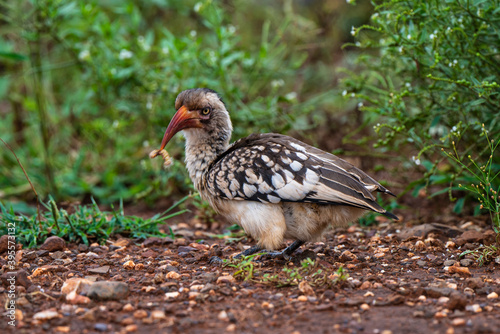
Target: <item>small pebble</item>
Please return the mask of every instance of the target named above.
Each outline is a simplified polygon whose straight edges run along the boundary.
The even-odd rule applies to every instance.
[[[138,310],[136,311],[135,311],[133,315],[134,317],[134,318],[138,319],[142,319],[147,317],[148,315],[146,311],[144,310]]]
[[[193,300],[197,298],[200,294],[199,292],[195,291],[190,291],[188,294],[188,298],[191,300]]]
[[[421,267],[423,267],[427,266],[427,263],[425,261],[421,260],[419,260],[418,262],[417,260],[417,265]]]
[[[83,255],[89,258],[99,258],[99,255],[96,253],[92,252],[88,252],[86,253],[82,253],[78,255]]]
[[[305,302],[309,300],[308,299],[306,296],[302,295],[298,297],[297,300],[301,302]]]
[[[180,293],[176,291],[174,292],[169,292],[165,293],[165,297],[167,300],[176,299],[180,294]]]
[[[439,311],[440,312],[436,312],[434,316],[435,318],[439,318],[438,319],[447,317],[447,314],[445,312]]]
[[[484,284],[483,280],[479,277],[472,277],[466,279],[465,284],[466,286],[473,289],[480,288],[484,287]]]
[[[446,285],[447,287],[452,289],[457,290],[458,286],[457,283],[455,283],[447,282]]]
[[[370,309],[370,306],[368,304],[364,303],[360,305],[360,308],[364,311],[366,311]]]
[[[428,254],[426,255],[427,259],[429,259],[431,261],[437,260],[435,259],[438,257],[432,254]]]
[[[14,313],[16,314],[14,314],[16,321],[23,321],[24,317],[24,316],[23,312],[19,309],[16,309]]]
[[[362,290],[367,290],[372,288],[372,283],[369,281],[364,281],[359,288]]]
[[[479,313],[482,312],[482,309],[479,304],[475,304],[471,305],[467,305],[466,307],[466,311],[470,311],[475,313]]]
[[[217,284],[226,283],[233,283],[235,282],[235,278],[233,276],[229,275],[224,275],[217,278]]]
[[[93,282],[84,278],[82,278],[75,277],[69,279],[64,282],[61,288],[61,292],[63,295],[67,295],[71,292],[73,292],[87,294],[91,285],[93,284]]]
[[[460,261],[460,265],[464,267],[468,267],[472,265],[474,261],[471,259],[461,259]]]
[[[360,280],[356,279],[354,279],[348,278],[348,280],[352,286],[356,288],[361,286],[362,282]]]
[[[339,260],[341,262],[345,262],[357,260],[357,256],[348,250],[346,250],[340,255]]]
[[[461,318],[456,318],[452,320],[451,323],[452,326],[464,326],[466,323],[465,319]]]
[[[467,287],[464,289],[464,293],[469,296],[473,296],[475,294],[474,290],[468,287]]]
[[[438,302],[440,304],[446,304],[449,300],[450,298],[443,296],[441,297],[439,297]]]
[[[40,246],[40,249],[45,250],[52,252],[58,251],[64,249],[66,245],[65,241],[61,238],[57,236],[52,236],[48,238],[47,238],[44,243]]]
[[[168,272],[165,276],[165,278],[169,279],[173,279],[178,280],[181,276],[180,274],[174,271],[172,271]]]
[[[487,295],[487,299],[494,299],[498,298],[498,294],[495,292],[491,292],[491,293]]]
[[[198,285],[194,284],[196,285],[192,285],[190,288],[191,291],[200,291],[206,286],[204,285]]]
[[[227,321],[229,320],[227,312],[223,310],[224,311],[222,311],[218,314],[217,318],[222,321]]]
[[[95,330],[103,332],[108,331],[108,325],[104,323],[96,323],[94,326],[94,328]]]
[[[142,286],[141,291],[147,292],[145,293],[149,293],[155,291],[156,291],[156,287],[152,286],[145,286],[147,287],[143,287]]]
[[[91,302],[90,298],[87,297],[79,294],[78,295],[76,291],[72,291],[66,295],[66,301],[71,304],[88,304]]]
[[[263,308],[271,309],[275,307],[274,306],[273,304],[266,301],[264,301],[261,305],[262,309]]]
[[[33,319],[38,320],[48,320],[56,318],[60,316],[58,312],[54,310],[46,310],[37,313],[33,315]]]
[[[134,307],[132,304],[128,303],[129,304],[124,305],[122,309],[123,311],[128,312],[134,311],[135,308]]]
[[[453,266],[456,262],[455,260],[447,260],[445,261],[444,261],[443,265],[447,267]]]
[[[427,249],[427,247],[423,241],[419,240],[415,243],[415,249],[421,251]]]
[[[125,331],[128,332],[134,332],[138,330],[138,328],[136,324],[130,324],[125,327]]]
[[[132,270],[135,269],[135,263],[131,260],[128,261],[123,264],[123,267],[128,270]]]
[[[456,244],[452,241],[447,241],[445,245],[446,248],[455,248],[456,246]]]
[[[103,300],[121,300],[127,297],[129,292],[128,284],[123,282],[111,281],[99,281],[93,283],[90,287],[87,296],[92,299]]]
[[[151,313],[151,317],[154,319],[165,319],[166,317],[165,312],[161,310],[153,310]]]

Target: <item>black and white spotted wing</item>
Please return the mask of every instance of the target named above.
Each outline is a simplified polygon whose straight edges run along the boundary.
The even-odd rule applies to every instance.
[[[266,203],[278,203],[283,201],[349,205],[393,216],[377,204],[371,192],[376,190],[393,195],[380,184],[363,172],[345,161],[333,155],[308,145],[288,136],[269,133],[251,135],[236,142],[212,164],[206,177],[206,186],[212,195],[234,200],[251,200]]]

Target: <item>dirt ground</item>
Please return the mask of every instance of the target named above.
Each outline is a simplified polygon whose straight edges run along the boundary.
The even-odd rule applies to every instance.
[[[5,253],[1,256],[0,263],[4,269],[0,291],[0,302],[7,307],[0,320],[0,332],[5,333],[223,333],[436,333],[500,333],[500,258],[481,266],[469,256],[459,256],[465,250],[493,242],[494,236],[484,219],[449,217],[443,222],[421,224],[403,217],[398,223],[379,217],[377,226],[363,227],[357,225],[329,232],[323,242],[305,244],[299,249],[291,260],[267,260],[257,256],[251,261],[222,265],[209,264],[209,260],[214,254],[225,260],[255,243],[238,232],[231,234],[216,222],[211,227],[191,219],[172,226],[177,238],[149,238],[144,241],[121,238],[111,240],[105,245],[66,244],[55,238],[39,249],[17,251],[21,269],[16,272],[16,327],[9,325],[7,298],[10,286]]]

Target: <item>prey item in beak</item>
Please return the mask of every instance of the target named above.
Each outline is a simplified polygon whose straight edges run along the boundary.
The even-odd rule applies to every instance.
[[[163,157],[164,163],[164,167],[167,168],[172,164],[172,160],[169,155],[167,151],[164,149],[160,149],[162,150],[155,150],[151,151],[149,155],[150,159],[152,159],[159,155],[160,155]]]
[[[163,150],[166,145],[175,134],[180,131],[187,128],[197,128],[201,127],[200,119],[198,113],[194,111],[188,110],[183,104],[178,110],[170,122],[167,128],[162,141],[161,145],[160,150]]]
[[[181,106],[176,113],[170,122],[164,135],[161,145],[160,149],[150,152],[150,159],[154,158],[159,155],[163,156],[164,163],[164,167],[168,167],[171,165],[172,161],[167,151],[164,149],[166,145],[175,134],[183,129],[197,127],[201,127],[201,123],[199,122],[199,118],[197,112],[189,111],[185,106]]]

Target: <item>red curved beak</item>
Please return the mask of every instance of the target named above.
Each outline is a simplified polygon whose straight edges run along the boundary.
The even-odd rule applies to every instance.
[[[193,111],[188,110],[185,106],[181,106],[171,120],[167,128],[162,141],[161,145],[160,150],[163,150],[166,145],[176,133],[184,129],[189,128],[199,128],[202,126],[198,113]]]

